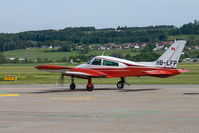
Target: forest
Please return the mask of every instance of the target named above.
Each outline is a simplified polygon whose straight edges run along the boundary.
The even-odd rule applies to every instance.
[[[74,49],[72,48],[78,44],[84,45],[97,44],[103,44],[112,42],[115,43],[138,42],[146,42],[150,43],[163,41],[168,39],[168,36],[179,35],[186,35],[190,34],[195,35],[199,35],[199,21],[196,20],[192,23],[185,24],[179,28],[171,25],[152,26],[144,27],[119,27],[115,28],[97,29],[94,27],[69,27],[64,29],[58,30],[49,30],[33,31],[29,31],[17,33],[0,33],[0,51],[5,51],[19,49],[24,49],[33,47],[50,46],[59,46],[61,51],[70,51]]]

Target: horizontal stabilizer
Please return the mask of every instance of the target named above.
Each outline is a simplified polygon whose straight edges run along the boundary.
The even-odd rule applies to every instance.
[[[144,71],[144,73],[151,75],[165,75],[174,74],[168,71],[156,70],[152,70],[150,71]]]
[[[189,71],[183,68],[184,69],[178,69],[178,70],[180,73],[189,72]]]
[[[145,71],[143,72],[147,75],[146,76],[158,77],[163,78],[174,76],[181,73],[188,72],[188,70],[184,69],[171,69],[169,70],[155,70]]]

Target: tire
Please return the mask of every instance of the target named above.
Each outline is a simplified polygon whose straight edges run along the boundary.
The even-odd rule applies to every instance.
[[[124,83],[120,81],[117,83],[117,88],[119,89],[123,89],[124,87]]]
[[[87,84],[87,88],[86,86],[87,91],[93,91],[94,87],[93,83],[92,86],[93,87],[88,87],[88,86]]]
[[[74,83],[71,83],[70,85],[70,89],[73,90],[75,90],[76,86]]]

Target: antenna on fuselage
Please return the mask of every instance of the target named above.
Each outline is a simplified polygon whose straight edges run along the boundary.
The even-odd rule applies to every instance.
[[[104,50],[102,54],[102,56],[104,56],[105,50]]]

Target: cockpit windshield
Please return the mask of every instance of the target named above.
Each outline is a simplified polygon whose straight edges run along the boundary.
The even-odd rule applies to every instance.
[[[91,62],[94,58],[93,58],[89,60],[86,64],[90,64]]]
[[[101,65],[101,59],[95,58],[92,62],[91,64],[94,65]]]

